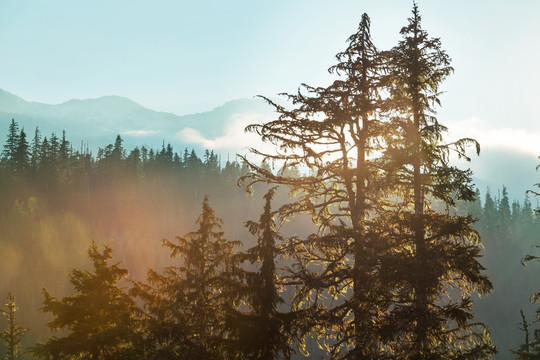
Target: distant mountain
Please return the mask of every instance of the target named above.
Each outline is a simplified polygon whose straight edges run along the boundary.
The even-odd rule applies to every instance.
[[[59,136],[63,129],[75,147],[80,146],[81,142],[87,143],[93,151],[113,142],[118,133],[122,136],[126,148],[144,145],[155,149],[160,148],[163,142],[172,144],[176,152],[181,152],[185,148],[193,148],[198,151],[210,148],[225,156],[240,152],[245,153],[245,148],[249,146],[261,147],[261,142],[257,137],[244,135],[243,129],[247,124],[266,121],[274,118],[272,108],[259,99],[242,99],[230,101],[210,111],[180,116],[170,113],[156,111],[146,108],[127,98],[116,96],[105,96],[97,99],[73,100],[57,105],[52,105],[26,101],[15,95],[0,89],[0,143],[4,143],[10,121],[13,117],[25,130],[29,139],[33,137],[34,129],[38,126],[43,136],[49,136],[53,131]],[[500,190],[506,184],[511,198],[523,200],[526,190],[539,181],[539,175],[534,171],[539,159],[535,156],[506,149],[483,148],[480,158],[473,156],[471,164],[459,163],[460,167],[470,166],[474,172],[474,180],[484,197],[487,187],[496,199]]]
[[[222,135],[225,128],[235,116],[242,114],[246,116],[257,114],[271,114],[271,108],[260,100],[242,99],[231,101],[210,111],[180,116],[170,113],[155,111],[144,107],[129,99],[118,96],[105,96],[97,99],[73,100],[57,105],[51,105],[27,101],[0,88],[0,137],[4,137],[12,117],[24,128],[29,138],[33,136],[34,129],[38,126],[43,136],[49,136],[52,131],[58,134],[65,130],[69,139],[76,144],[81,141],[87,142],[92,149],[112,143],[117,135],[121,134],[127,147],[141,145],[153,147],[161,146],[162,142],[171,143],[176,149],[186,147],[200,147],[201,144],[194,143],[182,136],[182,131],[189,129],[199,134],[202,138],[211,140]]]

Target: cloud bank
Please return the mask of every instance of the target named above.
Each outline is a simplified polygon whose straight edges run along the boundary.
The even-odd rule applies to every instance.
[[[154,135],[160,133],[160,131],[156,130],[146,130],[143,129],[139,130],[130,130],[124,131],[121,133],[122,135],[139,136],[147,136]]]
[[[248,148],[253,147],[265,151],[269,151],[273,148],[271,145],[263,143],[257,134],[247,133],[244,130],[246,126],[256,123],[265,123],[274,119],[272,115],[265,115],[253,113],[239,113],[231,116],[227,121],[222,135],[212,139],[206,138],[197,130],[192,128],[185,128],[177,133],[178,138],[183,141],[191,144],[195,144],[207,149],[214,150],[225,150],[246,153]]]
[[[473,116],[472,118],[454,123],[449,126],[449,134],[451,139],[456,139],[464,137],[473,138],[479,142],[482,148],[505,150],[536,156],[540,155],[540,131],[532,131],[521,128],[513,128],[507,127],[493,128],[488,121]]]

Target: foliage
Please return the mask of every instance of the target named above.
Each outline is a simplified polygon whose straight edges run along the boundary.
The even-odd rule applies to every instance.
[[[235,262],[242,263],[248,262],[252,266],[257,264],[259,270],[255,271],[246,270],[239,267],[234,270],[235,276],[242,280],[241,296],[249,310],[240,311],[236,309],[229,309],[227,325],[231,330],[234,341],[232,345],[238,350],[236,356],[247,359],[254,359],[269,360],[277,358],[284,359],[290,359],[294,351],[295,340],[300,341],[305,329],[297,326],[301,318],[315,315],[313,311],[295,312],[283,312],[279,310],[279,306],[285,303],[280,294],[284,289],[284,275],[278,273],[276,262],[283,252],[278,243],[284,239],[278,233],[275,221],[275,213],[271,209],[271,202],[275,194],[276,188],[271,188],[264,196],[265,201],[264,210],[260,217],[259,222],[249,220],[245,225],[251,234],[257,236],[258,240],[257,244],[245,252],[237,253]]]
[[[180,258],[178,265],[166,267],[162,275],[150,269],[148,276],[149,285],[140,283],[133,290],[133,294],[142,298],[145,302],[149,332],[150,346],[153,356],[158,359],[179,359],[191,354],[192,358],[207,359],[217,359],[223,357],[226,352],[224,341],[227,337],[224,324],[225,318],[224,306],[235,302],[229,290],[232,285],[230,271],[233,265],[232,258],[234,247],[241,243],[234,241],[228,241],[220,230],[222,221],[215,214],[206,196],[202,203],[202,212],[196,222],[199,227],[197,231],[188,233],[185,237],[176,237],[174,242],[164,239],[162,244],[170,250],[172,258]]]
[[[417,6],[402,32],[403,40],[390,51],[378,51],[371,38],[369,17],[365,15],[330,71],[337,79],[327,87],[303,86],[297,94],[288,95],[292,110],[267,99],[277,112],[277,120],[247,127],[276,146],[276,153],[262,154],[261,162],[228,162],[223,167],[218,155],[208,150],[199,158],[194,150],[175,153],[170,143],[153,150],[143,146],[127,150],[120,136],[93,155],[86,146],[76,150],[64,134],[42,137],[37,128],[30,144],[13,119],[0,162],[0,245],[5,257],[1,270],[35,274],[42,268],[54,269],[49,278],[57,278],[62,265],[50,249],[62,254],[78,254],[76,238],[86,238],[95,233],[137,238],[120,246],[129,259],[157,257],[151,243],[141,240],[173,233],[206,193],[228,210],[226,222],[238,235],[234,223],[254,210],[250,203],[231,198],[239,175],[250,191],[260,182],[287,186],[292,199],[276,211],[269,208],[274,191],[265,194],[266,205],[259,220],[245,224],[259,242],[243,253],[234,252],[238,243],[226,240],[218,217],[205,198],[196,231],[163,243],[175,262],[161,272],[149,270],[146,283],[137,281],[129,294],[141,300],[141,310],[118,284],[128,273],[118,265],[109,265],[110,248],[90,250],[95,272],[73,270],[70,279],[77,293],[57,300],[45,290],[44,311],[53,315],[50,328],[58,333],[33,347],[32,352],[42,358],[134,358],[157,359],[290,358],[295,350],[312,351],[318,344],[327,357],[338,359],[482,359],[494,352],[483,320],[497,328],[504,341],[514,335],[506,326],[514,320],[517,301],[510,304],[502,293],[476,300],[475,295],[488,293],[492,287],[482,266],[489,265],[489,276],[507,289],[523,291],[530,277],[517,277],[510,270],[511,259],[523,257],[524,239],[539,228],[529,200],[511,203],[505,188],[498,197],[487,191],[484,204],[470,186],[471,172],[450,165],[451,152],[468,159],[465,147],[478,145],[469,138],[449,144],[444,142],[445,127],[436,119],[441,84],[452,71],[447,53],[421,27]],[[522,324],[532,334],[519,355],[531,354],[536,338],[524,316]],[[276,229],[289,220],[293,236],[282,236]],[[23,261],[26,248],[34,251],[35,262]],[[307,226],[301,214],[308,214],[313,222]],[[41,281],[29,278],[26,283]]]
[[[292,241],[289,251],[298,259],[291,272],[293,278],[303,286],[295,295],[296,308],[322,303],[326,306],[326,314],[320,317],[315,331],[317,339],[327,341],[332,357],[369,358],[398,357],[403,359],[454,358],[488,358],[493,352],[485,325],[472,323],[471,292],[484,293],[491,291],[491,285],[478,261],[480,250],[478,233],[472,228],[473,218],[432,210],[430,199],[442,201],[448,208],[455,205],[455,199],[474,200],[469,172],[448,165],[450,150],[466,158],[465,149],[468,144],[479,145],[472,139],[463,139],[451,144],[442,143],[442,133],[446,128],[437,121],[434,108],[439,102],[439,84],[453,71],[438,39],[431,39],[420,26],[420,16],[415,3],[409,24],[402,29],[403,41],[382,56],[371,43],[368,16],[364,15],[357,33],[350,37],[348,50],[336,56],[341,63],[330,69],[345,76],[327,88],[303,87],[309,94],[286,95],[296,108],[289,110],[267,99],[279,115],[278,119],[265,124],[250,125],[246,130],[256,132],[265,141],[276,145],[276,153],[251,152],[263,156],[262,162],[277,162],[284,168],[276,174],[253,163],[249,163],[252,172],[241,179],[248,187],[259,182],[287,185],[297,197],[293,203],[281,207],[280,215],[284,220],[300,213],[310,213],[319,231],[304,240]],[[283,175],[289,166],[303,166],[309,169],[310,175],[295,177]]]
[[[525,341],[517,351],[511,350],[516,359],[540,359],[540,329],[534,329],[533,334],[533,339],[530,338],[530,326],[534,323],[528,323],[522,310],[521,312],[522,322],[522,329],[525,334]],[[540,256],[527,254],[522,261],[523,266],[530,261],[535,261],[540,259]],[[537,303],[540,302],[540,292],[536,292],[530,296],[529,300],[533,303]],[[536,321],[540,321],[540,308],[537,308],[536,313]],[[536,196],[540,196],[537,192],[528,189],[527,193],[531,193]],[[538,214],[539,210],[535,208],[535,213]],[[535,186],[540,186],[539,184],[535,184]],[[536,248],[540,247],[536,244]],[[540,164],[537,168],[537,170],[540,166]]]
[[[5,310],[0,311],[6,318],[8,325],[0,334],[0,338],[4,341],[7,351],[4,357],[5,360],[15,360],[21,352],[21,339],[29,330],[16,323],[15,318],[15,314],[18,309],[15,300],[15,298],[10,292],[7,297],[4,306]]]
[[[328,307],[315,328],[316,336],[336,357],[344,346],[355,356],[377,358],[383,345],[378,340],[380,321],[374,315],[384,310],[387,287],[379,281],[383,270],[376,265],[384,255],[385,241],[376,237],[369,212],[382,205],[380,200],[385,190],[378,181],[378,160],[376,154],[380,152],[384,129],[380,120],[381,110],[381,74],[382,58],[371,41],[369,17],[364,13],[357,32],[350,37],[348,49],[337,55],[338,64],[329,70],[342,77],[326,88],[315,88],[303,85],[308,94],[287,95],[296,108],[288,110],[267,99],[280,115],[279,119],[265,124],[248,126],[247,130],[257,132],[264,141],[276,144],[279,149],[276,154],[262,154],[255,150],[251,151],[264,157],[262,162],[279,162],[284,167],[277,175],[250,162],[253,171],[241,180],[249,187],[258,182],[264,182],[287,185],[298,197],[296,201],[280,208],[281,219],[287,219],[301,213],[309,213],[319,230],[305,240],[293,240],[288,249],[297,261],[290,276],[302,286],[295,294],[295,310],[319,304],[319,298],[334,298],[338,306]],[[308,167],[310,175],[298,176],[286,171],[299,166]],[[381,246],[380,252],[375,252],[373,246]],[[354,297],[348,296],[351,289]]]
[[[467,159],[464,148],[471,143],[479,153],[479,145],[472,139],[462,139],[450,144],[443,143],[443,132],[447,129],[436,119],[434,106],[439,105],[439,85],[453,70],[449,65],[450,59],[440,46],[440,40],[429,36],[421,27],[421,18],[415,3],[408,25],[401,29],[402,39],[388,54],[388,81],[390,88],[390,100],[397,115],[391,120],[396,130],[386,149],[389,182],[395,185],[396,204],[392,208],[394,229],[390,229],[390,235],[398,236],[400,244],[397,261],[400,283],[392,312],[393,327],[400,329],[398,337],[400,344],[396,353],[402,359],[448,359],[461,358],[474,359],[490,357],[494,352],[485,325],[473,322],[471,293],[485,294],[492,289],[492,284],[482,272],[485,268],[479,263],[480,251],[480,236],[472,227],[473,220],[471,216],[452,215],[449,211],[434,211],[430,201],[439,200],[447,209],[455,205],[455,199],[474,201],[470,170],[462,170],[449,164],[449,156],[452,151]]]
[[[133,300],[118,285],[127,275],[127,270],[116,264],[107,264],[111,258],[112,249],[107,245],[101,246],[103,250],[93,241],[88,250],[88,255],[93,263],[93,271],[73,269],[68,277],[76,292],[75,294],[58,299],[49,294],[47,290],[43,288],[44,301],[41,310],[53,314],[53,319],[47,324],[52,331],[62,331],[63,335],[50,337],[31,348],[31,354],[42,359],[71,359],[76,358],[95,359],[133,359],[145,355],[138,352],[135,345],[139,342],[138,324],[134,317],[136,310],[136,306]]]

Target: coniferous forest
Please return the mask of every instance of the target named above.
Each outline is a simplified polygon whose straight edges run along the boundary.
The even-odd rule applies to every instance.
[[[419,9],[414,5],[398,43],[390,49],[378,49],[372,40],[368,14],[361,15],[358,28],[329,70],[335,79],[329,86],[302,85],[297,93],[284,95],[287,105],[261,95],[275,111],[275,120],[246,127],[275,149],[271,153],[255,148],[233,160],[222,161],[220,154],[208,150],[201,154],[164,143],[160,148],[125,148],[120,134],[110,145],[94,150],[72,143],[65,132],[45,134],[34,128],[31,132],[15,119],[9,123],[0,162],[0,238],[3,305],[0,338],[5,359],[426,359],[540,359],[540,335],[535,302],[540,299],[536,274],[540,226],[533,201],[538,194],[533,189],[521,199],[510,199],[503,183],[500,189],[476,189],[467,162],[475,161],[481,145],[471,138],[448,140],[446,126],[437,120],[444,80],[452,74],[451,60],[440,40],[423,29]]]

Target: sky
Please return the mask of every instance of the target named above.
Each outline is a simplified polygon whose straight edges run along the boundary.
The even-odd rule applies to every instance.
[[[271,1],[235,0],[226,1],[182,0],[97,0],[90,2],[66,0],[0,0],[0,87],[29,101],[57,104],[75,98],[81,99],[117,95],[129,98],[148,108],[180,115],[210,110],[232,99],[252,97],[259,94],[270,96],[283,92],[294,92],[300,84],[327,85],[333,78],[326,70],[335,63],[335,54],[345,49],[348,36],[355,32],[363,12],[371,16],[373,40],[379,49],[386,50],[398,43],[400,28],[406,24],[412,7],[411,0],[336,0],[275,0]],[[507,149],[529,155],[535,160],[540,153],[540,70],[540,49],[537,45],[540,32],[540,2],[535,0],[506,1],[498,0],[417,0],[425,28],[431,36],[441,38],[443,47],[451,57],[455,72],[443,85],[442,107],[439,112],[439,120],[450,128],[452,137],[476,137],[484,148]]]

